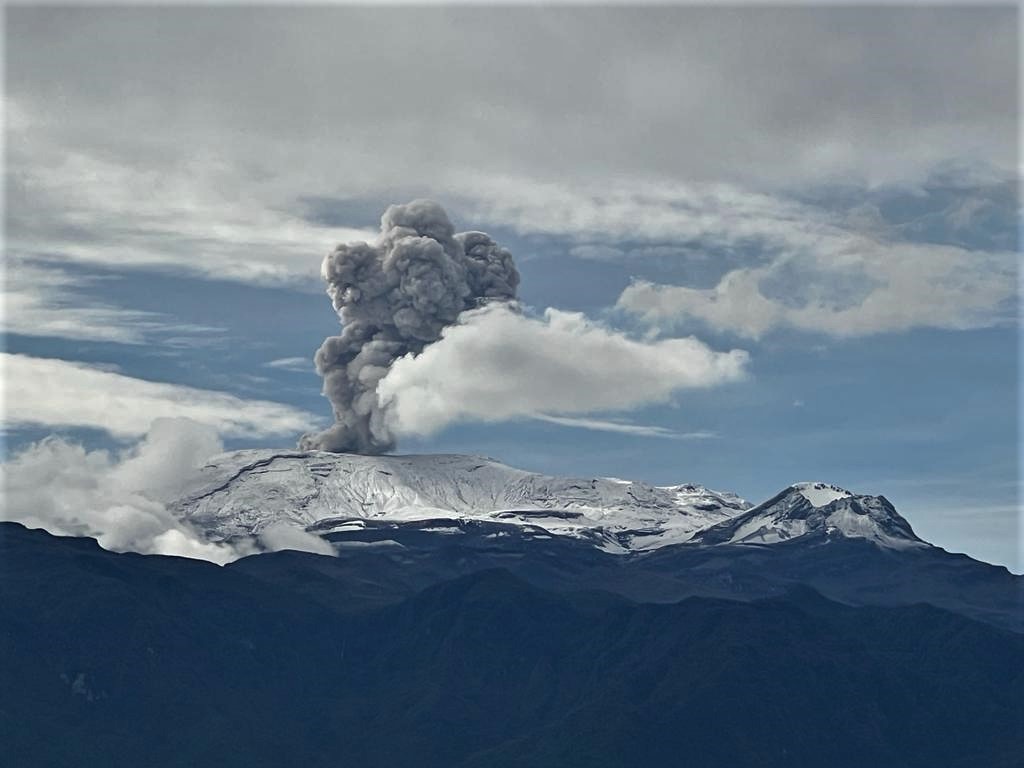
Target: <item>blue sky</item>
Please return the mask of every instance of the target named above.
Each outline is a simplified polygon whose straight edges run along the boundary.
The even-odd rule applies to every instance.
[[[238,14],[229,9],[8,10],[6,352],[8,452],[55,433],[92,447],[127,446],[144,435],[149,415],[183,414],[214,424],[227,447],[292,446],[302,430],[327,427],[331,414],[310,359],[324,337],[338,332],[338,320],[317,276],[321,259],[337,242],[373,237],[386,204],[426,196],[444,205],[457,230],[483,229],[515,254],[526,315],[542,324],[546,308],[583,314],[590,326],[646,346],[693,335],[714,352],[746,351],[744,374],[690,384],[668,380],[669,396],[636,396],[630,409],[586,408],[629,384],[614,358],[597,360],[572,412],[544,407],[544,393],[525,393],[513,416],[495,421],[456,416],[439,432],[403,435],[400,451],[480,453],[529,469],[561,474],[612,475],[662,483],[698,482],[760,501],[793,481],[822,480],[890,498],[926,540],[1019,570],[1016,73],[1015,10],[738,9],[728,13],[681,7],[623,14],[612,9],[328,9]],[[657,375],[637,370],[637,392]],[[576,427],[531,417],[576,418]],[[965,51],[963,39],[991,41]]]

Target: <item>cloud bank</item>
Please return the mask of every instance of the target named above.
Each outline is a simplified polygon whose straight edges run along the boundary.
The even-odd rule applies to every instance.
[[[474,220],[567,239],[576,255],[605,259],[683,244],[695,251],[750,248],[747,261],[773,260],[770,273],[753,266],[726,276],[715,288],[638,284],[624,293],[619,307],[661,326],[693,319],[752,338],[782,326],[850,336],[917,327],[961,328],[998,323],[1006,296],[1008,253],[954,253],[915,246],[872,234],[869,225],[792,201],[793,194],[813,201],[820,189],[850,184],[862,198],[877,184],[900,183],[909,191],[949,162],[1015,185],[1017,169],[1017,14],[1015,8],[817,8],[727,9],[689,7],[461,9],[310,8],[295,10],[15,8],[8,19],[8,251],[26,256],[48,254],[93,263],[186,271],[220,279],[286,284],[313,279],[307,253],[348,239],[374,240],[362,210],[421,179]],[[780,297],[769,288],[779,275],[800,268],[802,282],[826,271],[879,287],[856,301],[814,289],[811,296]],[[53,307],[19,295],[27,329],[33,315],[54,332],[132,336],[133,330],[102,330],[112,308],[81,306],[76,324],[54,316]],[[513,66],[489,53],[504,43],[525,52]],[[310,215],[311,199],[335,200],[327,214]],[[339,47],[331,30],[341,27],[358,43]],[[851,248],[863,253],[860,266],[846,264]],[[969,208],[942,214],[954,225]],[[260,90],[249,87],[255,69],[262,73]],[[917,283],[899,275],[922,270]]]
[[[104,549],[195,558],[223,564],[251,554],[288,548],[333,555],[330,544],[296,526],[280,524],[267,529],[256,539],[231,542],[210,542],[166,505],[178,496],[207,459],[223,450],[215,429],[187,419],[156,419],[141,441],[119,453],[102,450],[89,451],[79,444],[52,436],[26,447],[0,466],[0,519],[14,521],[58,535],[94,537]]]
[[[463,313],[457,324],[444,330],[441,339],[416,356],[408,355],[396,361],[379,383],[378,392],[393,427],[399,434],[428,435],[454,422],[471,420],[492,422],[540,416],[564,417],[606,411],[617,412],[670,401],[676,393],[689,388],[709,387],[743,379],[749,355],[743,351],[716,352],[695,338],[638,340],[589,320],[584,314],[548,309],[541,318],[529,317],[506,306],[494,305]]]
[[[485,176],[515,172],[543,179],[663,177],[781,183],[853,173],[869,179],[906,177],[939,161],[965,154],[1016,171],[1018,32],[1014,7],[700,7],[670,4],[657,7],[556,7],[488,8],[322,6],[297,8],[96,8],[12,7],[7,19],[7,89],[14,98],[51,116],[61,133],[104,152],[162,162],[209,151],[194,171],[209,174],[219,153],[251,172],[268,191],[284,181],[268,167],[297,169],[343,191],[392,188],[410,178],[449,181],[446,175],[476,168]],[[181,207],[200,214],[203,200],[183,196]],[[515,50],[514,62],[494,52]]]
[[[915,182],[951,159],[1017,177],[1018,34],[1016,9],[991,7],[837,8],[716,8],[685,6],[640,8],[264,8],[97,8],[12,7],[6,21],[7,251],[196,272],[216,278],[272,283],[314,278],[306,255],[361,236],[364,201],[424,193],[465,198],[472,220],[588,237],[613,228],[624,239],[635,229],[676,238],[726,217],[730,232],[741,234],[758,213],[754,195],[720,204],[736,190],[751,190],[778,207],[785,193],[831,183]],[[304,202],[321,196],[343,203],[328,216],[308,217]],[[589,199],[588,207],[561,197],[563,188]],[[514,66],[493,50],[518,50]],[[337,45],[337,29],[346,29],[348,45]],[[722,194],[700,190],[725,183]],[[664,186],[681,187],[667,199]]]

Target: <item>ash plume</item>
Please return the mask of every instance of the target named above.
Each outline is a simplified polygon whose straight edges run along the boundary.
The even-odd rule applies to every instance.
[[[340,245],[323,260],[322,275],[343,327],[340,335],[326,338],[315,355],[316,369],[324,379],[323,393],[331,402],[336,422],[321,433],[304,435],[299,444],[301,449],[378,454],[394,449],[396,442],[389,425],[387,407],[378,399],[377,386],[395,360],[407,355],[415,355],[440,338],[443,329],[455,323],[461,313],[491,301],[515,301],[520,278],[511,254],[484,233],[473,231],[457,234],[442,206],[430,200],[415,200],[407,204],[389,206],[382,216],[380,237],[373,243],[358,242]]]

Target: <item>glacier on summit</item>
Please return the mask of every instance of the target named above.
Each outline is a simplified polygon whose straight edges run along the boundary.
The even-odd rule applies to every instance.
[[[684,543],[768,545],[803,537],[863,538],[887,549],[924,545],[884,497],[860,496],[824,483],[796,483],[756,508],[737,495],[692,484],[657,486],[610,477],[578,478],[553,476],[516,469],[489,458],[454,454],[369,456],[312,451],[243,450],[215,456],[203,467],[197,479],[171,508],[213,541],[229,541],[257,535],[270,526],[288,523],[322,535],[356,529],[368,523],[418,524],[438,535],[453,535],[461,529],[443,521],[479,521],[516,527],[537,537],[569,537],[584,540],[612,553],[642,552]]]

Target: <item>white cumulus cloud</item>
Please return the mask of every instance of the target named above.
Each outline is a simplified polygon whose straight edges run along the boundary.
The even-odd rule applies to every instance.
[[[578,313],[547,309],[542,318],[529,317],[500,304],[463,313],[458,324],[445,330],[442,339],[426,348],[419,356],[405,356],[394,363],[377,388],[380,398],[389,405],[393,426],[399,434],[428,434],[454,422],[470,420],[493,422],[540,416],[568,416],[604,412],[618,412],[670,401],[677,392],[690,388],[708,387],[743,378],[748,356],[743,350],[717,352],[695,338],[639,340],[603,326]]]
[[[1017,291],[1015,254],[972,251],[960,247],[906,243],[884,243],[867,238],[823,232],[815,249],[803,252],[786,251],[768,265],[731,270],[709,289],[636,281],[622,292],[616,306],[658,327],[671,326],[691,320],[703,322],[713,328],[756,339],[773,330],[788,328],[840,337],[855,337],[924,327],[959,330],[996,325],[1013,317],[1010,303]]]

